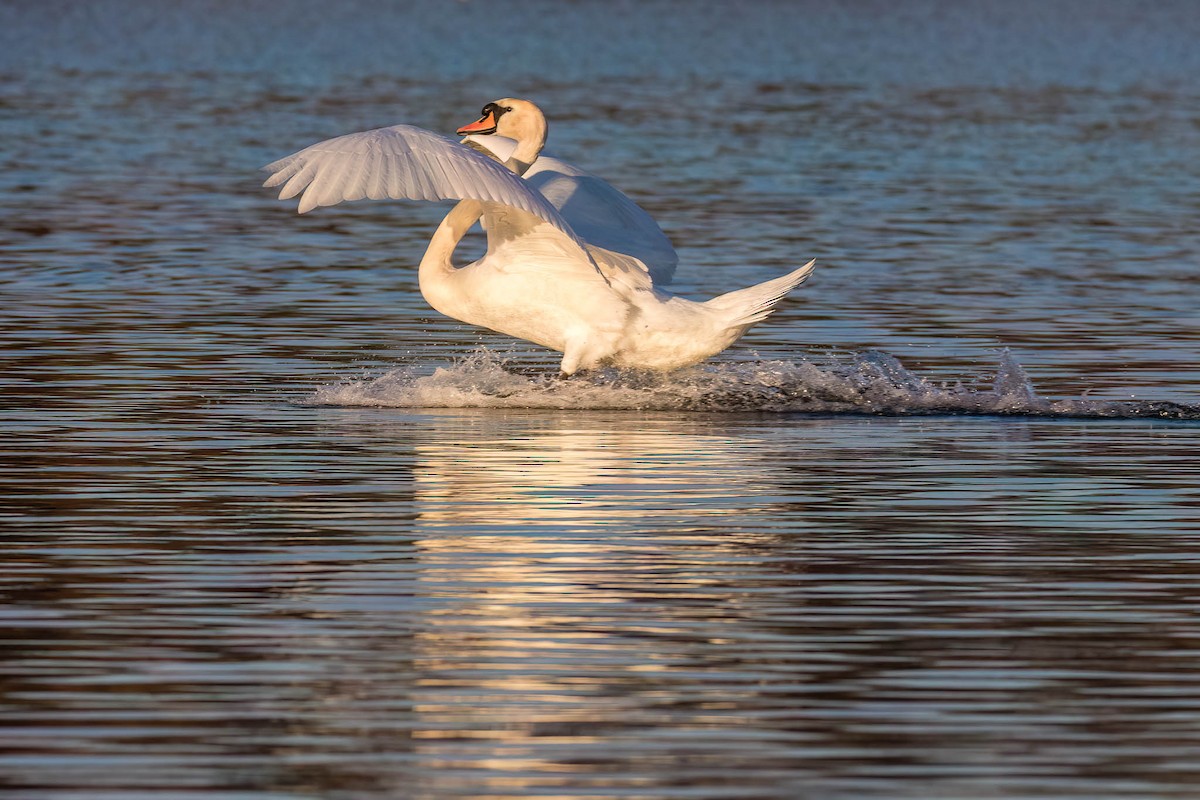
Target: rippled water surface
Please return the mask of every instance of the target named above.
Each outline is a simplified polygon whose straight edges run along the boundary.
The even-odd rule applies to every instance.
[[[0,798],[17,798],[1180,798],[1200,795],[1200,51],[1200,16],[1189,2],[911,3],[229,3],[0,3]],[[667,377],[603,372],[560,383],[553,354],[437,316],[418,295],[415,266],[445,206],[360,202],[304,215],[259,187],[259,166],[323,138],[400,121],[448,133],[499,95],[530,96],[548,111],[554,152],[612,180],[657,217],[681,254],[674,290],[701,298],[760,281],[816,257],[819,270],[774,317],[717,360]]]

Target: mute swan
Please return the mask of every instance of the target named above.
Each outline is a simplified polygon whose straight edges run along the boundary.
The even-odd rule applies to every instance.
[[[438,226],[418,269],[420,291],[432,307],[446,316],[536,343],[562,353],[562,375],[607,364],[640,369],[669,370],[695,364],[726,349],[757,323],[768,317],[787,293],[810,276],[815,260],[788,274],[702,302],[693,302],[661,288],[675,268],[676,254],[664,234],[643,210],[607,183],[569,164],[540,154],[548,131],[543,113],[530,101],[504,98],[485,105],[481,119],[458,130],[469,137],[462,144],[413,126],[400,125],[345,135],[313,145],[263,168],[271,174],[263,186],[281,186],[280,200],[301,194],[298,212],[358,199],[460,200]],[[477,220],[488,233],[485,257],[459,268],[450,261],[456,246]]]

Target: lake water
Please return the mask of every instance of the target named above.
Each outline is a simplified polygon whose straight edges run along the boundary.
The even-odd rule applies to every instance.
[[[1190,2],[637,3],[0,3],[0,798],[305,798],[1184,798],[1200,794],[1200,93],[1200,14]],[[531,97],[549,113],[551,150],[618,184],[658,219],[681,255],[674,290],[699,299],[766,279],[816,257],[818,272],[769,320],[712,363],[664,377],[603,373],[556,382],[556,355],[437,316],[416,291],[416,265],[446,205],[352,203],[302,216],[261,186],[260,166],[325,137],[402,122],[448,133],[503,95]]]

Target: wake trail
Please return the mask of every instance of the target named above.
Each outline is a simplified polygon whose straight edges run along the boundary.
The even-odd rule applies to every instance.
[[[403,367],[369,379],[349,381],[320,388],[306,400],[313,405],[418,408],[492,408],[902,415],[1013,415],[1033,417],[1200,420],[1200,405],[1131,400],[1052,399],[1038,394],[1019,363],[1007,350],[1002,351],[995,377],[986,385],[934,382],[910,371],[888,353],[872,351],[857,353],[821,364],[803,359],[705,364],[669,373],[650,373],[601,370],[561,380],[549,373],[531,373],[512,368],[502,356],[483,348],[426,376]]]

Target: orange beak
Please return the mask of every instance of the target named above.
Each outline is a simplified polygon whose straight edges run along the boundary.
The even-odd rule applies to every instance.
[[[494,113],[490,111],[477,121],[463,126],[457,129],[457,135],[478,134],[490,134],[495,133],[497,124]]]

